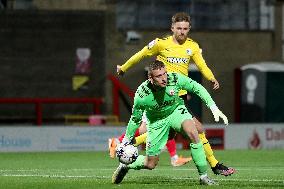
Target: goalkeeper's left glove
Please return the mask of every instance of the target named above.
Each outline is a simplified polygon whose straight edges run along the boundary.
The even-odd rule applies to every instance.
[[[228,120],[226,116],[222,113],[222,110],[221,112],[215,104],[211,106],[210,105],[210,109],[214,117],[215,122],[219,122],[219,120],[220,116],[223,120],[225,125],[228,125]]]

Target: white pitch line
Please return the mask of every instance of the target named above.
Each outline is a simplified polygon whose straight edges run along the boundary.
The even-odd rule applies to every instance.
[[[0,169],[0,172],[11,171],[17,171],[21,172],[28,171],[61,171],[59,172],[66,171],[88,171],[99,170],[97,169],[64,169],[66,170],[62,169]],[[114,170],[112,169],[98,169],[101,170]]]
[[[44,175],[26,174],[2,174],[0,177],[38,177],[57,178],[88,178],[105,179],[109,179],[112,177],[108,176],[100,176],[92,175],[94,176],[76,175]],[[218,181],[226,181],[249,182],[282,182],[284,186],[284,180],[272,179],[243,179],[235,178],[237,179],[231,178],[226,178],[222,179],[215,179]],[[192,178],[184,177],[182,178],[178,177],[174,177],[170,176],[169,177],[165,177],[171,180],[196,180],[196,178]]]
[[[99,171],[97,170],[104,171],[112,171],[116,169],[116,167],[112,168],[108,168],[96,169],[97,168],[89,169],[65,169],[67,170],[59,169],[0,169],[0,172],[10,172],[14,171],[18,172],[39,171],[56,171],[60,172],[77,171]],[[242,168],[234,167],[237,171],[240,170],[249,171],[247,170],[260,171],[275,171],[284,170],[284,167],[270,168],[264,168],[250,167]],[[163,170],[168,171],[196,171],[196,168],[172,168],[168,167],[170,168],[157,168],[151,171],[159,171]]]
[[[262,168],[252,167],[240,168],[234,167],[237,171],[240,170],[249,171],[247,170],[260,171],[275,171],[284,170],[284,167],[270,168]],[[166,169],[162,168],[158,168],[153,170],[165,170],[180,171],[195,170],[197,169],[193,168],[164,168]]]
[[[96,178],[100,179],[105,178],[110,178],[112,177],[102,176],[97,176],[93,175],[95,176],[78,175],[42,175],[38,174],[40,175],[30,174],[3,174],[1,175],[0,174],[0,178],[1,176],[5,177],[40,177],[57,178]]]
[[[284,178],[283,180],[273,179],[245,179],[235,178],[237,179],[231,178],[223,178],[219,179],[215,179],[213,180],[226,181],[240,181],[255,182],[282,182],[284,186]],[[188,180],[192,180],[195,178],[183,178],[173,177],[175,178],[169,177],[172,178],[174,180],[182,180],[186,179]]]

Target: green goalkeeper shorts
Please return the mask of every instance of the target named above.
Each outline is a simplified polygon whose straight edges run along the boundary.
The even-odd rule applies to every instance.
[[[167,117],[153,122],[149,121],[147,127],[147,132],[148,134],[146,144],[146,155],[151,156],[156,156],[160,154],[162,149],[163,149],[167,142],[170,129],[171,128],[178,132],[182,132],[183,131],[182,127],[182,123],[187,119],[192,120],[192,116],[184,105],[179,105],[174,111],[174,112]]]

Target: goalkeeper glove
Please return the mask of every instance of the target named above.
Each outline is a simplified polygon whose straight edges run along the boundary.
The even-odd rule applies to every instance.
[[[210,109],[214,117],[215,122],[219,122],[219,118],[222,118],[224,122],[225,125],[228,125],[228,120],[226,116],[222,113],[222,110],[221,112],[215,104],[211,106],[210,105]]]

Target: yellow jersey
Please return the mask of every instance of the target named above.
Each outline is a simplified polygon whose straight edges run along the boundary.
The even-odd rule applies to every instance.
[[[198,43],[189,38],[182,44],[175,43],[172,36],[167,37],[162,39],[158,38],[152,41],[146,46],[141,50],[135,54],[125,63],[121,67],[121,71],[125,72],[131,67],[142,60],[143,58],[153,56],[157,56],[156,59],[164,63],[168,72],[180,73],[184,75],[188,76],[188,71],[191,58],[192,59],[202,74],[207,80],[211,80],[215,79],[215,78],[212,72],[208,67],[201,53],[201,49],[199,47]],[[186,91],[181,91],[180,95],[186,94]]]

